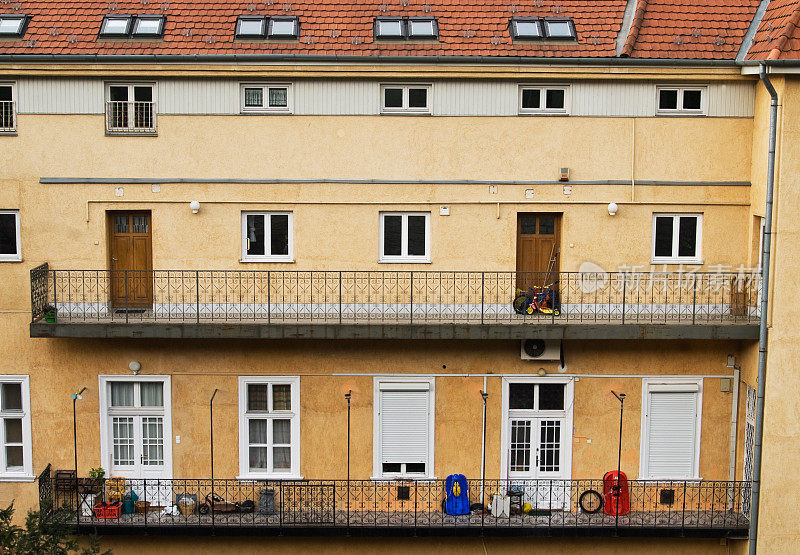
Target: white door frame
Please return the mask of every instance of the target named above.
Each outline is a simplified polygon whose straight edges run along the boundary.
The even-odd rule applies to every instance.
[[[500,477],[504,480],[508,479],[508,466],[510,430],[509,425],[509,409],[508,405],[509,383],[535,383],[539,384],[552,383],[560,383],[565,385],[564,405],[565,421],[563,441],[563,454],[562,471],[558,478],[552,477],[548,478],[569,480],[572,476],[572,450],[573,428],[574,384],[574,377],[550,376],[515,376],[515,377],[502,377],[501,447],[500,452]],[[548,415],[548,411],[541,413],[545,419]]]
[[[108,394],[109,382],[115,381],[120,382],[163,382],[164,426],[163,430],[164,440],[164,469],[163,474],[160,478],[169,479],[173,477],[171,409],[171,377],[167,375],[100,375],[98,378],[99,390],[100,430],[100,465],[110,474],[112,468],[113,452],[108,415],[110,399]]]

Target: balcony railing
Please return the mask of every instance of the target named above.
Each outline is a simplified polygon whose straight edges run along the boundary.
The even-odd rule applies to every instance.
[[[16,121],[17,117],[16,110],[16,103],[12,101],[0,101],[0,134],[11,134],[16,133]]]
[[[717,273],[537,273],[461,271],[452,272],[408,271],[246,271],[200,270],[113,271],[105,270],[51,270],[46,264],[31,270],[32,321],[41,321],[49,311],[57,322],[139,323],[216,323],[443,324],[648,323],[679,324],[738,324],[758,321],[760,278],[757,274]],[[533,293],[539,303],[531,306],[513,306],[521,288],[538,283],[544,285]]]
[[[156,106],[154,102],[148,101],[106,101],[106,134],[153,135],[157,133]]]
[[[73,513],[72,522],[84,531],[161,533],[232,533],[243,528],[277,534],[315,530],[311,533],[376,534],[397,532],[424,535],[447,533],[542,535],[597,534],[742,536],[747,534],[750,484],[743,482],[631,481],[621,495],[619,516],[615,516],[617,496],[604,494],[602,480],[468,480],[463,501],[466,514],[458,514],[445,504],[447,493],[445,480],[413,481],[331,480],[257,481],[186,479],[111,479],[104,482],[82,479],[71,477],[52,477],[48,471],[39,478],[41,508],[66,507]],[[112,506],[95,507],[103,501]],[[630,507],[626,512],[625,495]]]

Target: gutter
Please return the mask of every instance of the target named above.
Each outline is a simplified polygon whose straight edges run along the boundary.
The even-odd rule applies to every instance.
[[[766,207],[764,236],[762,252],[762,274],[761,307],[759,331],[759,351],[757,377],[757,395],[755,419],[753,473],[749,541],[749,555],[756,555],[761,478],[763,432],[764,422],[764,409],[768,339],[768,329],[767,325],[772,225],[773,217],[773,200],[778,102],[778,95],[767,74],[767,67],[763,62],[760,66],[760,78],[770,95],[770,110],[768,168],[766,195]]]

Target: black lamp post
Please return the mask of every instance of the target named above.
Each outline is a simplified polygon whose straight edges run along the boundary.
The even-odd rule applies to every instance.
[[[347,487],[347,496],[346,501],[348,534],[349,533],[350,513],[350,445],[351,441],[350,439],[351,417],[351,400],[352,390],[347,390],[349,391],[344,395],[347,403]]]
[[[487,423],[486,419],[487,411],[487,405],[488,393],[481,390],[480,393],[482,398],[483,408],[483,427],[482,431],[483,437],[482,462],[481,483],[481,503],[483,507],[482,516],[482,520],[486,513],[485,496],[485,464],[486,442],[486,433]]]
[[[219,389],[215,387],[210,400],[210,440],[211,474],[211,498],[210,505],[212,516],[212,528],[215,524],[215,508],[214,483],[214,451],[213,428],[213,401]]]
[[[616,480],[616,484],[614,487],[616,494],[615,527],[618,527],[619,507],[621,492],[620,480],[621,466],[621,448],[623,425],[623,419],[624,401],[626,397],[626,393],[621,393],[619,394],[612,390],[611,389],[612,394],[619,400],[620,404],[619,442],[618,443],[618,463]]]
[[[78,485],[78,473],[77,450],[77,431],[76,408],[76,403],[78,399],[82,399],[81,394],[88,389],[84,386],[80,391],[71,395],[71,397],[73,404],[73,441],[74,455],[75,489],[76,511],[76,520],[79,520],[80,516],[80,499]]]

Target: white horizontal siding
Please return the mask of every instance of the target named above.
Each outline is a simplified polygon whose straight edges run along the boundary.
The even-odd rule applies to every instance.
[[[100,79],[76,79],[22,78],[17,81],[18,111],[23,114],[102,114],[104,110],[104,81]],[[341,80],[321,79],[317,80],[296,80],[293,85],[294,113],[298,115],[375,115],[380,113],[380,80]],[[435,116],[514,116],[518,114],[519,83],[511,81],[437,81],[432,83],[431,110]],[[602,81],[578,81],[570,83],[570,115],[597,117],[655,117],[656,85],[652,82],[623,82],[606,80]],[[232,79],[162,79],[157,82],[156,98],[158,113],[167,115],[238,114],[240,110],[239,90],[241,81]],[[715,117],[753,117],[755,88],[750,82],[723,82],[707,84],[708,115]]]

